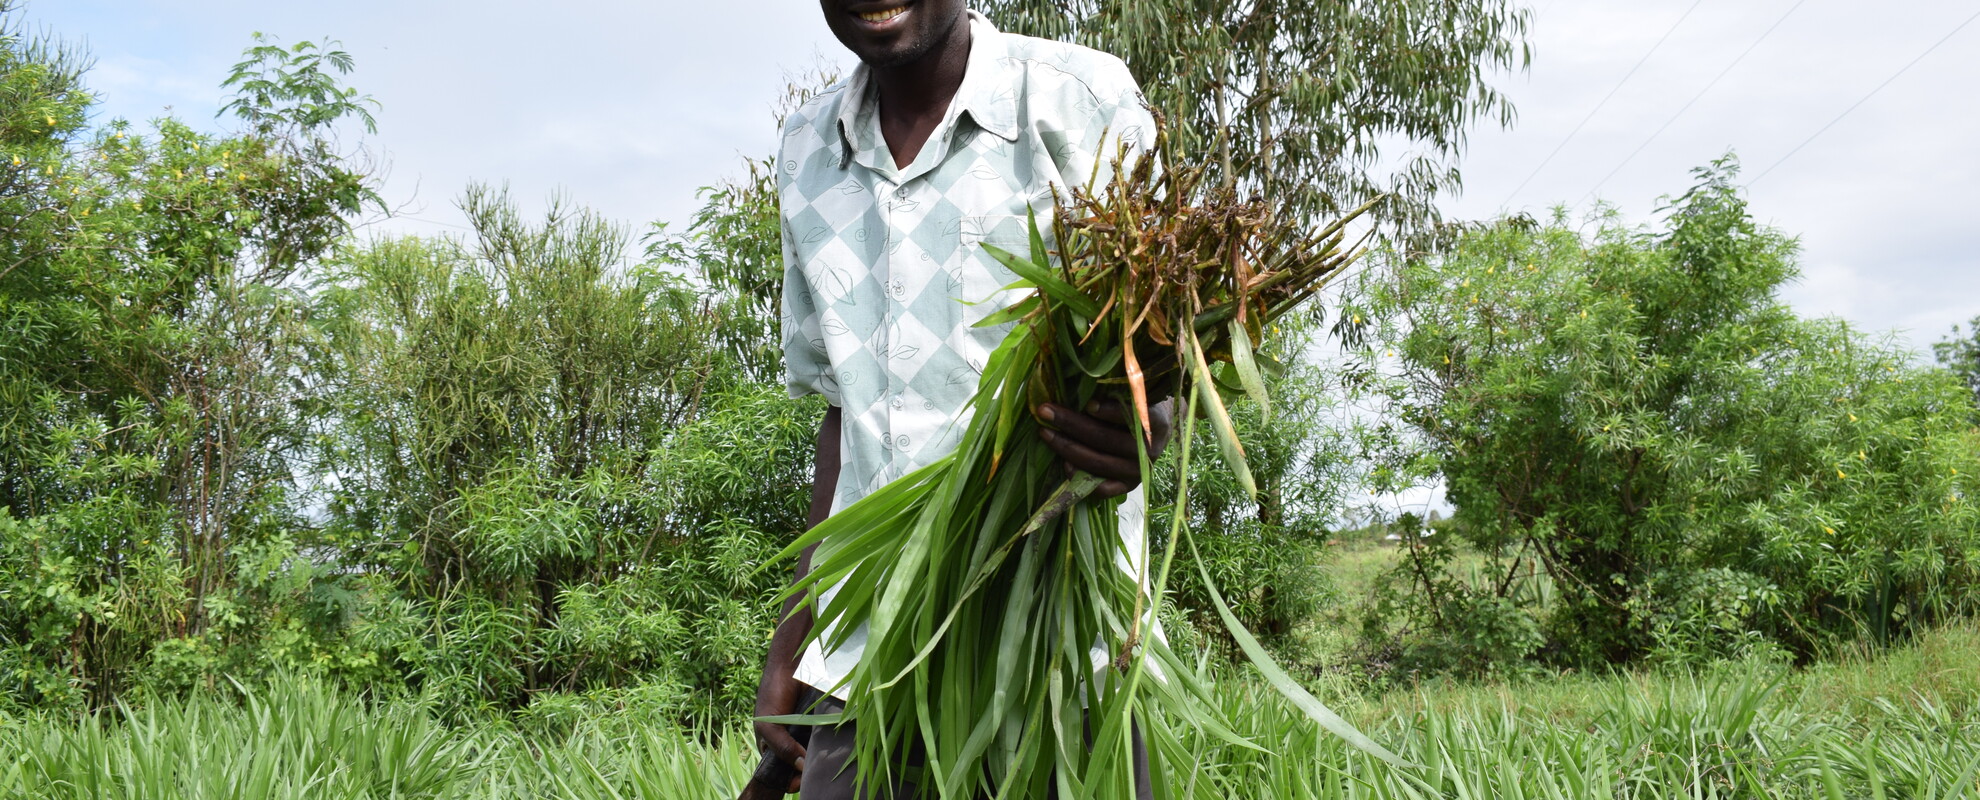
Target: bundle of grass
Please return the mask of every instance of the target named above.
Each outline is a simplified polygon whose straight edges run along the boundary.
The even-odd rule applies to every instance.
[[[1359,254],[1342,229],[1373,202],[1318,231],[1275,217],[1263,203],[1243,201],[1171,156],[1161,136],[1153,148],[1105,184],[1078,191],[1052,218],[1058,251],[1049,253],[1034,217],[1028,255],[984,247],[1037,292],[984,320],[983,325],[1016,324],[983,370],[968,427],[956,451],[845,508],[790,546],[786,558],[817,542],[812,571],[790,589],[794,594],[839,585],[830,601],[815,606],[813,634],[835,648],[863,621],[870,627],[864,655],[838,694],[849,699],[844,718],[856,721],[856,760],[865,782],[889,782],[905,774],[938,797],[1042,797],[1053,787],[1063,799],[1132,797],[1131,724],[1146,725],[1151,760],[1184,755],[1167,721],[1177,719],[1237,743],[1192,669],[1149,630],[1185,526],[1177,517],[1151,586],[1120,568],[1120,562],[1147,564],[1146,554],[1124,554],[1116,513],[1119,500],[1087,498],[1102,480],[1082,472],[1062,480],[1055,456],[1039,439],[1035,409],[1047,402],[1076,409],[1105,396],[1129,403],[1145,481],[1150,469],[1145,432],[1151,403],[1172,396],[1186,399],[1178,474],[1186,476],[1192,428],[1204,416],[1239,483],[1256,492],[1221,392],[1243,393],[1265,403],[1264,371],[1273,367],[1257,350],[1272,321],[1310,298]],[[1393,757],[1330,712],[1275,665],[1209,589],[1235,639],[1277,688],[1324,726],[1384,759]],[[782,720],[827,725],[840,717],[807,716]],[[1095,657],[1096,642],[1112,656]]]

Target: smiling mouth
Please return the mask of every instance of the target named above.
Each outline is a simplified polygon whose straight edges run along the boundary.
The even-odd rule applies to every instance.
[[[888,22],[906,13],[909,6],[903,5],[893,8],[875,11],[855,12],[855,16],[866,22],[875,24]]]

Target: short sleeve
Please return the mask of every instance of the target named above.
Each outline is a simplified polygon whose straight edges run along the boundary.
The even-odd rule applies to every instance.
[[[788,216],[780,210],[780,235],[783,265],[782,329],[785,363],[785,379],[790,398],[799,398],[813,394],[823,395],[834,406],[842,406],[826,348],[818,305],[790,232]],[[780,197],[789,179],[787,175],[780,178]]]

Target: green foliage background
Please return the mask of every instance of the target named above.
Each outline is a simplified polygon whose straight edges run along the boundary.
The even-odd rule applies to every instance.
[[[1381,648],[1411,667],[1474,673],[1533,659],[1582,669],[1637,661],[1714,659],[1778,650],[1803,662],[1848,641],[1888,641],[1971,607],[1980,573],[1980,518],[1975,508],[1980,448],[1970,393],[1951,373],[1916,365],[1913,355],[1835,321],[1801,319],[1779,299],[1779,288],[1795,276],[1793,240],[1754,222],[1735,184],[1731,158],[1698,170],[1696,186],[1668,203],[1662,227],[1644,229],[1602,216],[1588,235],[1563,216],[1544,224],[1512,219],[1463,232],[1448,252],[1401,258],[1366,289],[1367,315],[1381,322],[1365,355],[1398,361],[1394,380],[1378,384],[1395,437],[1376,456],[1392,483],[1440,475],[1458,512],[1446,535],[1411,538],[1375,632]]]
[[[338,143],[372,124],[371,102],[340,83],[352,64],[333,44],[256,42],[228,77],[230,132],[209,134],[175,118],[91,127],[80,56],[24,34],[0,1],[0,714],[146,704],[298,672],[456,721],[487,718],[554,735],[606,712],[662,722],[731,723],[749,709],[784,568],[762,563],[801,530],[821,401],[790,401],[781,384],[776,197],[767,164],[746,161],[742,180],[709,188],[687,226],[634,232],[561,200],[534,214],[496,187],[469,187],[461,199],[473,229],[461,237],[356,239],[351,222],[379,209],[365,165]],[[1499,2],[1347,4],[1314,18],[1361,45],[1310,63],[1284,27],[1310,8],[1272,4],[1202,6],[1198,27],[1171,27],[1127,4],[1097,3],[1070,28],[1057,5],[991,2],[1000,25],[1119,47],[1185,136],[1220,157],[1219,173],[1307,215],[1378,188],[1400,189],[1395,240],[1439,246],[1378,261],[1344,308],[1274,333],[1273,409],[1235,409],[1262,495],[1247,498],[1211,459],[1200,460],[1188,507],[1168,507],[1173,465],[1159,464],[1152,531],[1177,512],[1204,534],[1202,556],[1245,624],[1293,661],[1334,669],[1306,635],[1344,607],[1328,554],[1366,495],[1442,482],[1458,510],[1455,521],[1383,520],[1403,544],[1362,614],[1355,669],[1401,678],[1782,656],[1804,661],[1861,643],[1887,643],[1973,609],[1980,544],[1976,339],[1940,343],[1941,370],[1835,321],[1799,319],[1777,296],[1794,274],[1792,239],[1753,223],[1726,162],[1707,167],[1656,227],[1521,220],[1434,228],[1428,210],[1468,125],[1509,111],[1483,76],[1523,62],[1524,11]],[[1229,651],[1199,585],[1177,581],[1166,621],[1171,640]],[[1380,136],[1429,145],[1393,181],[1369,174]],[[1343,341],[1359,350],[1347,364],[1313,357]],[[1255,82],[1299,65],[1305,81]],[[1225,56],[1171,64],[1161,53]]]
[[[326,674],[369,692],[407,695],[454,716],[502,710],[555,719],[562,695],[635,693],[678,720],[735,716],[752,698],[780,571],[757,568],[801,528],[820,404],[787,400],[775,376],[775,297],[741,278],[763,274],[763,255],[732,244],[775,243],[774,203],[761,181],[711,190],[709,207],[682,235],[653,235],[637,259],[629,231],[561,203],[530,221],[503,192],[472,186],[463,198],[474,232],[458,239],[352,239],[348,223],[372,201],[369,177],[335,145],[345,126],[370,126],[369,101],[337,83],[350,58],[332,46],[257,44],[227,80],[239,131],[210,136],[168,117],[143,130],[120,121],[89,132],[77,57],[9,30],[0,48],[0,83],[6,94],[0,222],[9,232],[0,293],[0,707],[85,709],[289,670]]]

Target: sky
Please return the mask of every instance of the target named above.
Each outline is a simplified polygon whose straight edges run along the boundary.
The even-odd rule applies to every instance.
[[[1533,0],[1533,63],[1527,71],[1492,76],[1518,109],[1514,127],[1473,129],[1461,167],[1466,190],[1445,202],[1447,215],[1474,219],[1565,204],[1583,213],[1599,198],[1634,220],[1651,220],[1659,198],[1690,186],[1689,170],[1731,150],[1742,160],[1755,216],[1800,238],[1803,278],[1785,296],[1805,314],[1838,316],[1922,350],[1980,312],[1980,237],[1972,193],[1980,177],[1980,9],[1970,0],[1908,0],[1876,5],[1854,0]],[[218,130],[219,83],[258,30],[284,41],[337,39],[357,62],[348,83],[379,101],[377,134],[359,142],[384,170],[383,193],[399,215],[367,226],[367,234],[457,232],[465,220],[453,203],[471,181],[507,185],[525,207],[541,207],[554,196],[592,208],[638,232],[657,219],[685,223],[703,186],[743,174],[743,159],[770,154],[775,142],[772,111],[791,76],[850,66],[811,2],[414,0],[283,3],[250,0],[27,0],[21,11],[27,24],[85,46],[96,61],[88,82],[101,97],[99,116],[146,120],[168,113]]]

